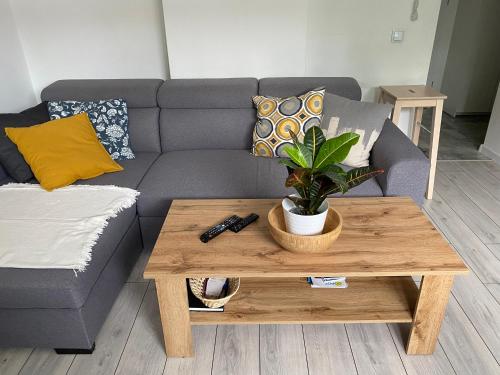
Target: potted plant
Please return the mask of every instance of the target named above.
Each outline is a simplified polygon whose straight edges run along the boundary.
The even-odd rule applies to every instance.
[[[383,169],[376,169],[369,166],[345,170],[339,165],[348,156],[350,149],[359,141],[359,135],[351,132],[342,134],[334,138],[326,139],[320,127],[314,125],[306,133],[302,143],[293,131],[289,131],[294,144],[284,149],[290,159],[283,159],[279,162],[287,167],[289,174],[285,183],[286,187],[292,187],[296,190],[297,194],[287,196],[282,203],[287,232],[300,235],[316,235],[322,233],[328,210],[328,203],[326,199],[330,194],[340,193],[344,194],[350,189],[383,172]]]

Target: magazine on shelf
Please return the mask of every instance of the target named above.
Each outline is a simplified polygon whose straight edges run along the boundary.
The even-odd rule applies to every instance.
[[[347,288],[348,286],[346,277],[308,277],[307,280],[309,284],[310,284],[312,288]]]

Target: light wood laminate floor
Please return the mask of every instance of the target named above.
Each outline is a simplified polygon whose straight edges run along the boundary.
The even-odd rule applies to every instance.
[[[406,356],[404,348],[407,326],[395,324],[351,325],[325,325],[195,326],[193,330],[196,356],[192,359],[167,358],[164,353],[159,315],[154,286],[139,276],[147,258],[143,256],[131,278],[123,289],[99,335],[93,356],[56,355],[52,350],[24,348],[0,350],[0,374],[86,374],[166,374],[227,375],[279,374],[294,375],[409,374],[449,374],[500,375],[500,166],[488,161],[463,162],[443,161],[438,163],[435,199],[425,203],[424,210],[473,271],[469,276],[456,277],[436,352],[430,356]]]

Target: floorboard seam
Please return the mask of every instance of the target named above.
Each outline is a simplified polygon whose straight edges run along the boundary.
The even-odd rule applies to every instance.
[[[474,323],[460,303],[459,299],[454,295],[453,290],[452,293],[452,298],[454,298],[457,303],[469,322],[470,322],[472,326],[483,343],[492,356],[499,366],[500,366],[500,362],[499,362],[492,351],[488,345],[484,340],[482,336],[476,327]]]
[[[22,371],[29,359],[32,355],[35,350],[35,348],[32,348],[31,352],[30,353],[27,357],[23,364],[20,368],[17,374],[19,375]]]
[[[137,317],[142,306],[144,302],[145,297],[150,286],[148,281],[148,283],[147,287],[146,287],[140,303],[136,313],[132,324],[129,332],[128,333],[127,338],[123,347],[121,351],[119,359],[115,368],[113,374],[116,374],[116,372],[120,364],[123,354],[124,351],[127,345],[132,331],[135,325]]]
[[[344,324],[344,328],[348,342],[351,353],[352,358],[355,368],[357,374],[359,375],[359,373],[355,358],[353,351],[348,332],[346,325],[347,324]]]
[[[304,327],[305,326],[301,325],[301,329],[302,333],[303,343],[304,351],[306,362],[307,373],[310,375],[309,363],[308,358],[306,346],[304,331]]]
[[[216,325],[215,331],[215,335],[214,342],[212,358],[211,369],[210,373],[211,375],[213,374],[213,370],[214,364],[216,347],[218,332],[219,325]],[[260,373],[260,331],[259,333],[259,375]],[[167,359],[168,361],[168,358]]]
[[[397,345],[390,329],[388,325],[389,324],[385,324],[391,338],[394,345],[394,347],[396,351],[397,352],[404,370],[407,375],[408,375],[408,372],[406,368],[405,364],[403,360],[400,352],[397,347]]]
[[[438,344],[441,348],[442,349],[444,354],[450,365],[455,374],[456,375],[457,375],[457,373],[453,365],[453,364],[448,355],[446,352],[445,348],[443,347],[439,339],[438,340]]]

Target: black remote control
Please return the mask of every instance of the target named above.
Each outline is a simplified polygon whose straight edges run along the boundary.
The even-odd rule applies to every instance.
[[[233,232],[237,233],[247,226],[248,225],[257,220],[260,217],[256,214],[252,212],[251,214],[237,222],[229,228]]]
[[[230,227],[242,219],[236,215],[233,215],[225,220],[221,223],[211,228],[200,236],[200,240],[205,243],[214,238],[225,231]]]

